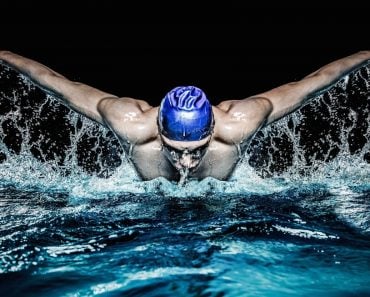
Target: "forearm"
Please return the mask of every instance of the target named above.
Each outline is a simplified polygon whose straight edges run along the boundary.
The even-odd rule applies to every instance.
[[[316,71],[306,76],[303,80],[312,78],[313,77],[318,77],[318,82],[312,85],[312,90],[306,94],[304,99],[308,99],[316,96],[325,91],[330,87],[337,81],[341,79],[348,74],[370,63],[370,51],[362,51],[335,61],[328,64],[322,67]]]
[[[103,98],[112,97],[117,97],[89,86],[78,82],[71,81],[48,67],[38,62],[7,51],[0,51],[0,60],[3,64],[8,65],[26,76],[47,93],[65,102],[70,107],[76,111],[81,113],[98,122],[103,123],[103,121],[97,107],[99,103]]]
[[[273,108],[267,122],[270,123],[295,110],[300,107],[311,99],[316,97],[330,89],[334,84],[348,74],[370,63],[370,51],[362,51],[332,62],[324,66],[300,80],[295,82],[291,82],[258,95],[258,96],[266,98],[270,100],[273,106]]]
[[[42,64],[38,62],[22,56],[16,54],[8,51],[0,51],[0,59],[2,63],[25,75],[26,76],[45,91],[50,94],[59,97],[64,97],[58,90],[57,86],[49,81],[52,76],[53,77],[61,79],[66,79],[66,78],[49,68]]]

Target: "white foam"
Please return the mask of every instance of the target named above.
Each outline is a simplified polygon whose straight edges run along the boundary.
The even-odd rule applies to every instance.
[[[335,235],[326,234],[323,232],[319,231],[315,231],[303,229],[298,229],[277,225],[273,225],[274,228],[279,231],[287,234],[300,237],[310,239],[308,238],[323,239],[339,239],[339,237]]]

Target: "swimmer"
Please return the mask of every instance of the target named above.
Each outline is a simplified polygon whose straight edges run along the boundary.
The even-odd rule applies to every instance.
[[[128,157],[143,181],[161,177],[184,184],[187,179],[200,179],[211,177],[221,180],[227,180],[244,154],[252,137],[259,129],[278,120],[299,108],[355,68],[370,62],[370,51],[361,51],[332,62],[299,80],[282,85],[267,91],[244,99],[223,101],[216,106],[212,105],[203,91],[195,86],[182,86],[176,87],[165,94],[159,106],[152,106],[146,101],[125,97],[118,97],[79,82],[72,81],[38,62],[8,51],[0,51],[0,61],[27,76],[46,92],[61,100],[72,109],[111,129],[119,139]]]

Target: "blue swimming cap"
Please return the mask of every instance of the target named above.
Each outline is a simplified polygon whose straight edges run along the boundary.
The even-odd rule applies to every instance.
[[[159,110],[158,125],[159,123],[160,132],[169,139],[177,141],[195,141],[203,139],[212,133],[213,116],[212,107],[206,96],[202,90],[193,86],[181,86],[173,89],[166,94],[161,103]]]

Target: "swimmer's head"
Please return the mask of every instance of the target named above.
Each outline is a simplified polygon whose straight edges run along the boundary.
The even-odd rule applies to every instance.
[[[211,139],[211,135],[199,141],[175,141],[169,139],[163,135],[161,135],[162,145],[162,149],[164,154],[174,167],[179,171],[181,175],[186,174],[186,176],[188,172],[194,171],[198,168],[203,158],[206,153],[210,143]]]
[[[213,116],[211,104],[202,90],[193,86],[181,86],[173,89],[167,93],[160,104],[159,111],[158,122],[160,133],[170,140],[179,141],[198,141],[204,139],[212,133],[213,127]]]

